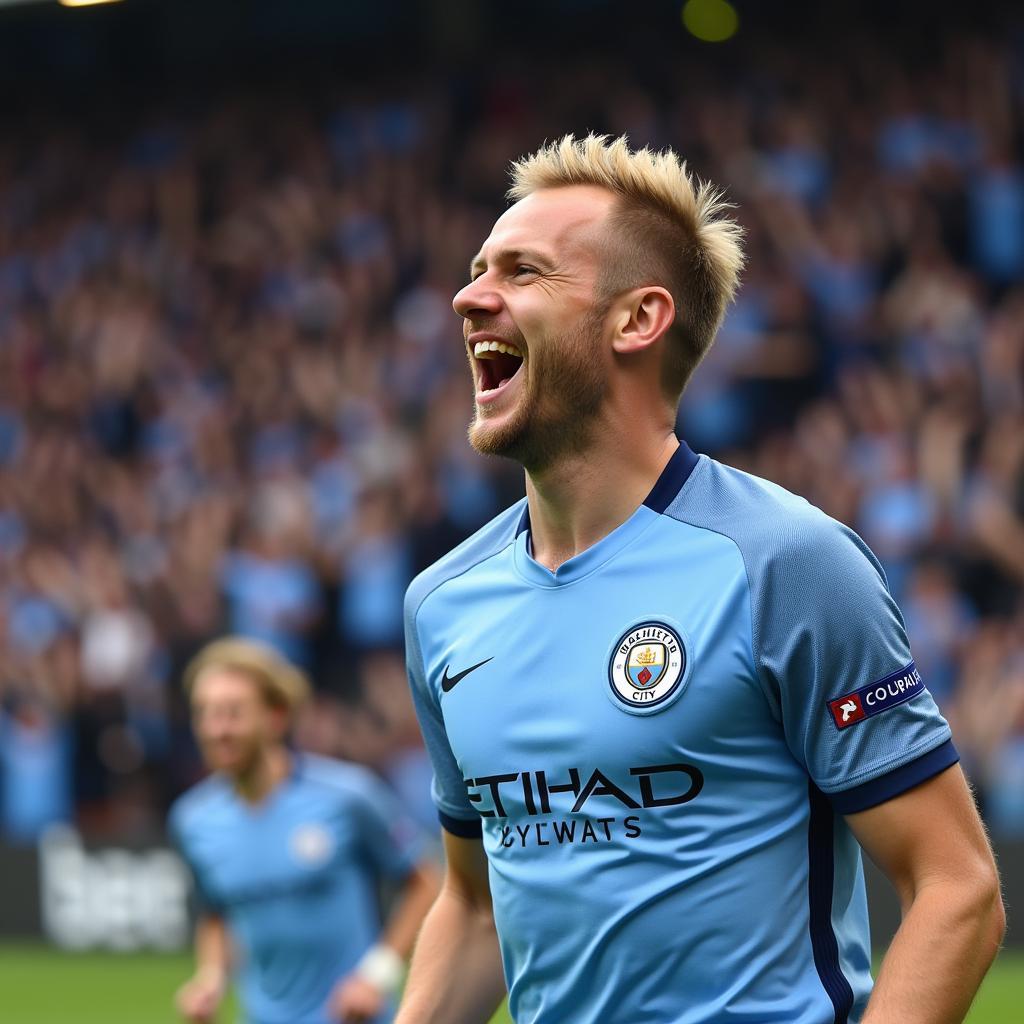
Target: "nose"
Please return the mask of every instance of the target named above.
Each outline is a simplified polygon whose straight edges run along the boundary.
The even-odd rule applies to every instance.
[[[456,313],[464,318],[469,319],[483,315],[493,316],[500,312],[502,305],[501,297],[489,281],[488,274],[484,273],[461,289],[453,298],[453,307]]]

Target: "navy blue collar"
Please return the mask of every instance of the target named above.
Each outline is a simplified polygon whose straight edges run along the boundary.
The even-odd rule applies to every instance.
[[[680,440],[679,446],[662,472],[652,489],[642,503],[659,514],[664,512],[681,490],[700,459],[684,441]]]
[[[692,451],[685,441],[680,440],[679,445],[642,504],[658,514],[663,513],[679,492],[698,463],[700,457]],[[530,529],[529,507],[527,503],[524,507],[516,532],[516,537]]]

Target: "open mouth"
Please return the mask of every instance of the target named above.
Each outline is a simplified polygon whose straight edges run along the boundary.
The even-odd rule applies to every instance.
[[[522,353],[515,345],[502,341],[486,340],[475,342],[473,353],[478,369],[478,395],[482,396],[500,390],[513,379],[525,361]]]

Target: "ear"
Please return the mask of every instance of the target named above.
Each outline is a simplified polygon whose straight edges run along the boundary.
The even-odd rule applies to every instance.
[[[636,289],[625,294],[613,310],[614,325],[613,348],[617,353],[628,354],[646,349],[663,337],[671,327],[675,318],[675,306],[671,295],[664,287],[648,286],[641,289]]]
[[[271,706],[270,711],[271,728],[275,739],[279,740],[283,740],[286,736],[292,723],[292,715],[288,709],[278,706]]]

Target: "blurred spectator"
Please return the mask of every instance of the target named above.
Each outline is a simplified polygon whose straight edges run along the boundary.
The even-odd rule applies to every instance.
[[[342,571],[339,598],[339,627],[348,647],[357,651],[389,647],[401,648],[403,636],[403,605],[405,590],[414,575],[410,539],[403,523],[397,495],[383,488],[367,490],[361,497],[349,539],[342,557]]]
[[[70,737],[66,722],[35,694],[27,694],[12,700],[8,708],[0,708],[0,778],[2,785],[0,796],[0,820],[4,837],[18,843],[36,842],[49,825],[70,821],[72,816],[72,794],[70,764]]]
[[[228,605],[229,628],[236,634],[261,640],[273,646],[295,663],[306,667],[310,662],[308,635],[319,612],[319,590],[317,581],[307,562],[281,542],[281,535],[271,528],[262,527],[248,535],[240,548],[227,552],[222,564],[221,583]]]

